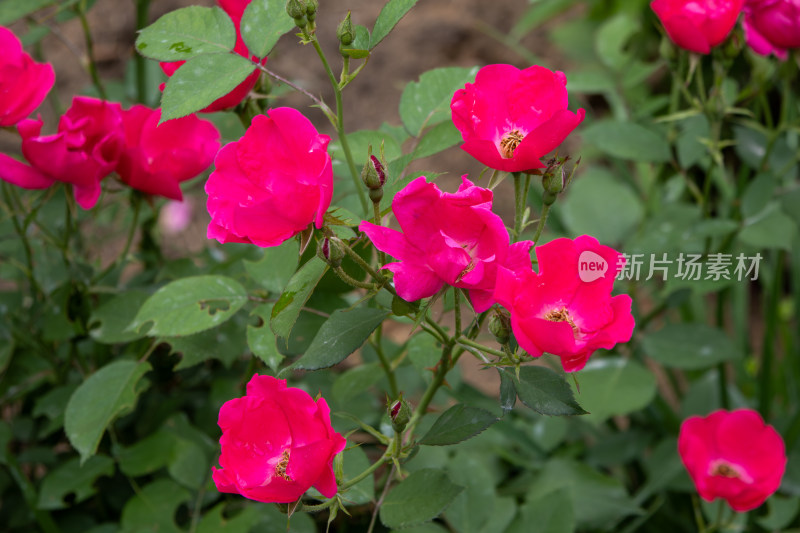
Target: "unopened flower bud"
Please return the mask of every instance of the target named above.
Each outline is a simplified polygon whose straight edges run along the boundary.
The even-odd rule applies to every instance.
[[[288,15],[294,19],[305,17],[306,13],[306,6],[303,0],[287,0],[286,7],[286,11]]]
[[[508,317],[504,315],[495,314],[491,316],[489,323],[489,330],[495,337],[499,344],[504,345],[510,341],[511,330]]]
[[[345,254],[341,240],[335,237],[327,237],[319,241],[317,248],[317,255],[324,261],[334,268],[341,266],[341,262]]]
[[[337,37],[340,43],[345,46],[352,44],[355,39],[355,32],[352,24],[350,11],[348,11],[346,18],[340,23],[337,29]]]
[[[412,415],[412,411],[410,406],[401,395],[398,400],[390,403],[389,408],[389,415],[392,421],[392,426],[395,431],[402,432],[407,425]]]
[[[306,0],[306,15],[309,21],[312,22],[315,20],[318,6],[318,0]]]
[[[555,195],[561,192],[564,188],[566,174],[563,165],[558,165],[552,168],[548,168],[543,178],[543,187],[546,191]]]

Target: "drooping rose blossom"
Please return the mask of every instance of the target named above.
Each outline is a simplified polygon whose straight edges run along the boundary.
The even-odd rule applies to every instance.
[[[474,308],[477,312],[483,312],[494,304],[494,287],[498,270],[501,266],[512,272],[519,272],[530,268],[529,250],[533,243],[525,240],[512,245],[502,219],[491,211],[493,195],[491,190],[476,186],[463,175],[461,185],[456,193],[445,193],[423,176],[412,181],[394,197],[391,208],[403,232],[362,221],[359,229],[367,234],[375,247],[399,260],[383,267],[393,272],[395,288],[399,296],[409,302],[434,295],[445,285],[467,289]]]
[[[214,170],[206,183],[205,190],[208,195],[207,208],[211,218],[207,236],[222,242],[243,242],[265,247],[276,246],[307,228],[313,222],[318,229],[322,226],[324,214],[331,202],[333,187],[332,159],[326,150],[330,137],[318,133],[312,123],[298,111],[292,108],[276,108],[268,111],[268,116],[260,115],[256,116],[242,138],[223,147],[217,154]]]
[[[132,187],[143,192],[177,200],[183,199],[179,184],[200,174],[211,164],[219,148],[220,133],[211,122],[192,115],[158,124],[161,116],[161,109],[152,109],[142,105],[137,105],[122,112],[125,142],[116,170],[123,181]]]
[[[541,66],[532,66],[523,70],[504,64],[487,65],[478,71],[475,82],[466,84],[465,88],[455,92],[451,102],[452,119],[464,141],[461,148],[488,167],[509,172],[527,171],[547,167],[539,159],[559,146],[584,118],[585,112],[582,108],[575,113],[567,110],[568,100],[565,75],[561,72],[553,72]]]
[[[759,413],[750,409],[739,409],[732,411],[718,410],[705,417],[693,416],[682,422],[678,442],[678,452],[701,497],[710,502],[717,498],[723,498],[735,511],[744,512],[760,506],[780,485],[787,461],[784,442],[776,430],[764,422]]]
[[[512,330],[520,346],[534,358],[546,352],[559,356],[565,371],[570,372],[582,369],[593,352],[600,348],[609,349],[618,343],[630,341],[634,326],[634,320],[631,311],[632,299],[627,295],[611,296],[613,283],[620,264],[620,254],[608,246],[600,245],[594,237],[584,235],[573,240],[561,238],[535,248],[538,265],[538,274],[529,268],[522,272],[499,269],[495,294],[496,300],[510,311]]]
[[[711,49],[724,41],[732,30],[742,9],[745,0],[654,0],[649,4],[662,23],[669,37],[677,46],[696,53],[705,54],[710,53]]]
[[[756,52],[762,55],[773,53],[781,59],[786,59],[788,49],[800,48],[800,0],[747,0],[744,8],[745,16],[743,25],[747,44]]]
[[[212,468],[212,476],[218,490],[227,493],[237,493],[247,498],[263,502],[288,503],[296,501],[312,486],[329,499],[338,492],[332,465],[333,457],[344,449],[347,441],[331,427],[329,407],[323,397],[315,401],[302,389],[286,386],[286,381],[263,375],[254,375],[247,385],[246,396],[227,401],[220,410],[218,423],[223,432],[220,439],[221,453],[219,460],[221,469]]]
[[[18,124],[18,130],[22,138],[22,151],[30,166],[0,153],[0,178],[18,186],[29,189],[45,189],[57,181],[72,185],[76,201],[84,210],[93,207],[98,200],[101,190],[100,181],[111,173],[116,166],[124,143],[122,127],[122,111],[119,104],[88,97],[77,97],[73,99],[72,105],[60,119],[57,134],[41,136],[42,120],[26,119]]]
[[[254,68],[253,72],[243,81],[227,94],[217,99],[201,111],[209,113],[228,109],[236,106],[247,96],[257,83],[260,73],[259,68]],[[251,55],[241,35],[240,26],[242,17],[247,6],[251,0],[217,0],[217,4],[226,12],[231,19],[235,27],[237,36],[234,52],[246,58],[259,59]],[[175,62],[161,62],[160,66],[165,74],[170,78],[186,61],[177,61]],[[263,65],[266,61],[266,57],[259,62]],[[162,84],[159,89],[164,90],[166,84]]]
[[[28,54],[23,51],[22,44],[12,32],[4,27],[0,26],[0,127],[13,126],[30,115],[42,102],[54,84],[55,76],[53,68],[49,63],[36,63]]]

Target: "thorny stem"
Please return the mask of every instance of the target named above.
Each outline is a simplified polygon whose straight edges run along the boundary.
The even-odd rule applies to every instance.
[[[387,283],[387,279],[367,263],[349,246],[345,245],[343,248],[353,261],[363,269],[385,289],[395,296],[397,295],[396,291],[391,285]]]
[[[455,340],[459,344],[477,349],[483,352],[499,357],[503,357],[507,355],[505,352],[489,348],[483,345],[465,337],[460,337]]]
[[[533,238],[533,242],[537,243],[543,231],[550,209],[550,205],[543,205],[541,214],[538,223],[537,227],[536,232]]]
[[[19,237],[22,243],[27,265],[27,270],[26,275],[30,283],[34,293],[37,297],[42,296],[43,292],[35,278],[34,273],[34,268],[32,248],[30,242],[27,237],[25,230],[19,222],[16,215],[14,206],[12,202],[10,190],[10,185],[2,181],[2,187],[5,199],[9,207],[11,220],[15,230]]]
[[[383,455],[374,463],[368,468],[355,477],[340,485],[338,490],[343,491],[357,484],[371,474],[376,470],[391,457],[391,451],[395,444],[390,443]]]
[[[382,326],[379,326],[376,330],[374,340],[372,344],[383,368],[388,380],[391,394],[393,399],[398,397],[399,391],[395,375],[390,363],[385,354],[381,344]]]
[[[456,287],[453,288],[454,298],[454,305],[455,335],[460,336],[462,331],[460,299],[460,290]]]

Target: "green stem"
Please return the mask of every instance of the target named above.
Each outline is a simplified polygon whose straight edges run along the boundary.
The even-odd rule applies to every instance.
[[[459,337],[462,333],[461,312],[460,290],[455,287],[453,288],[454,294],[455,335]]]
[[[371,465],[367,469],[348,481],[339,485],[339,491],[344,491],[358,483],[374,472],[391,457],[390,450],[392,450],[395,444],[391,443],[379,460]]]
[[[449,336],[445,330],[436,322],[426,315],[424,319],[425,323],[437,332],[441,339],[445,339],[445,343],[448,343]],[[422,311],[427,313],[427,309]]]
[[[356,252],[349,246],[345,245],[343,248],[350,258],[374,279],[385,289],[395,296],[397,295],[395,290],[391,285],[387,283],[388,280],[372,267]]]
[[[465,337],[460,337],[456,339],[456,343],[466,346],[468,346],[498,357],[503,357],[507,355],[502,351],[489,348],[483,345]]]
[[[336,102],[336,121],[335,125],[337,132],[353,181],[356,190],[364,213],[368,213],[368,202],[366,194],[360,180],[360,176],[356,168],[344,128],[343,117],[342,90],[338,82],[316,37],[311,35],[311,42],[322,62],[334,91]]]
[[[405,430],[405,435],[412,435],[415,428],[425,413],[436,392],[443,383],[445,376],[450,368],[449,361],[452,349],[452,345],[448,344],[443,347],[442,352],[434,378],[428,386],[413,413],[408,425]]]
[[[538,223],[535,235],[532,242],[537,243],[543,231],[549,212],[551,205],[543,204],[542,211]]]
[[[772,370],[775,348],[775,339],[778,317],[778,308],[780,303],[784,257],[785,252],[781,249],[775,257],[775,267],[768,296],[765,302],[766,311],[765,316],[765,327],[759,378],[759,394],[758,408],[765,420],[769,420],[772,400],[775,394],[772,388]]]
[[[727,374],[726,370],[727,366],[725,362],[720,362],[717,367],[720,399],[722,408],[727,410],[730,409],[730,405],[727,384]],[[718,327],[723,328],[725,323],[724,310],[725,297],[729,292],[726,290],[722,290],[717,293],[716,310],[716,321]]]
[[[146,58],[140,54],[136,53],[134,57],[136,77],[136,82],[137,100],[139,103],[148,104],[147,97],[148,88],[150,85],[147,74]],[[136,29],[142,29],[148,25],[148,17],[150,0],[135,0],[136,6]]]
[[[134,192],[131,198],[133,206],[133,217],[123,249],[121,253],[114,262],[110,264],[94,278],[94,282],[101,280],[124,261],[130,250],[138,225],[142,199],[139,193]]]
[[[355,279],[349,276],[340,266],[333,268],[334,272],[338,275],[341,280],[347,284],[357,288],[361,288],[369,290],[374,290],[379,289],[380,286],[376,284],[367,282],[363,282]]]
[[[523,178],[522,173],[516,172],[512,174],[514,181],[515,203],[514,242],[519,241],[525,224],[525,213],[527,205],[527,198],[531,175],[526,173]]]
[[[107,94],[104,86],[99,76],[94,55],[94,46],[89,24],[86,15],[86,0],[81,0],[76,6],[75,10],[80,20],[84,35],[87,57],[87,68],[93,83],[101,99],[107,100]]]
[[[387,377],[389,383],[392,399],[396,399],[399,395],[399,391],[395,375],[390,363],[387,358],[384,352],[381,344],[382,330],[382,326],[380,326],[376,329],[374,342],[372,343],[380,362]]]
[[[27,269],[26,276],[30,284],[35,297],[38,299],[44,295],[43,291],[36,280],[34,274],[34,265],[32,248],[26,232],[17,218],[10,190],[12,186],[4,181],[1,181],[3,191],[5,199],[9,207],[9,214],[14,228],[22,243],[27,265]]]

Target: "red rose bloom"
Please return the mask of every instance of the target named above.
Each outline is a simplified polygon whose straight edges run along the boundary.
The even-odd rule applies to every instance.
[[[753,50],[762,55],[773,53],[781,59],[786,59],[788,49],[800,48],[800,0],[748,0],[745,9],[744,29],[747,43]]]
[[[200,174],[211,164],[219,148],[219,133],[212,123],[192,115],[158,124],[161,116],[161,109],[151,109],[142,105],[138,105],[122,112],[122,116],[126,142],[116,169],[122,180],[132,187],[143,192],[181,201],[182,195],[179,184]]]
[[[709,502],[722,497],[735,511],[742,512],[751,510],[761,505],[780,485],[787,461],[784,443],[781,437],[773,427],[765,424],[758,412],[748,409],[740,409],[732,411],[718,410],[705,417],[693,416],[684,421],[681,427],[678,442],[678,452],[701,497]]]
[[[331,427],[328,403],[322,398],[314,401],[309,394],[299,388],[287,387],[285,381],[268,376],[254,375],[248,384],[246,396],[229,400],[220,410],[218,423],[223,432],[220,439],[221,453],[219,460],[222,469],[212,468],[213,479],[220,492],[237,493],[247,498],[263,502],[287,503],[297,501],[312,485],[328,499],[338,492],[332,465],[333,457],[344,449],[347,441]]]
[[[619,263],[619,253],[609,247],[600,245],[594,237],[582,236],[574,240],[561,238],[535,248],[539,269],[538,273],[528,270],[520,274],[499,268],[495,296],[498,302],[510,311],[512,330],[520,346],[535,358],[546,352],[559,356],[565,371],[572,372],[583,368],[591,354],[599,348],[609,349],[618,343],[630,340],[634,326],[634,320],[631,311],[632,299],[627,295],[610,296]],[[581,268],[590,262],[599,266],[583,273]]]
[[[744,0],[654,0],[649,4],[662,23],[670,39],[678,46],[690,51],[702,54],[708,54],[712,48],[724,41],[734,26],[743,7]]]
[[[11,31],[4,27],[0,26],[0,92],[0,127],[12,126],[29,116],[31,112],[40,105],[52,87],[55,79],[54,71],[50,63],[36,63],[28,54],[24,52],[20,41]]]
[[[533,66],[522,70],[510,65],[496,64],[484,67],[478,72],[474,83],[456,91],[451,102],[452,120],[463,137],[464,143],[461,148],[482,163],[492,168],[509,172],[527,171],[547,167],[539,159],[558,147],[561,143],[584,118],[586,112],[580,108],[576,114],[567,110],[568,100],[565,75],[561,72],[553,72],[541,66]]]

